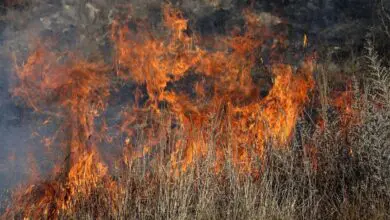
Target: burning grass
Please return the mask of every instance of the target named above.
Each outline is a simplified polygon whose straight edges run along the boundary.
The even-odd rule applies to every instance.
[[[381,87],[363,94],[358,85],[353,87],[351,82],[337,99],[322,93],[316,82],[322,82],[314,77],[315,61],[312,57],[306,57],[296,69],[282,61],[277,53],[284,44],[283,38],[269,31],[251,10],[242,11],[245,22],[244,27],[237,27],[230,35],[216,37],[212,44],[189,30],[188,22],[183,13],[167,3],[163,7],[162,35],[148,28],[144,21],[137,21],[133,29],[129,25],[132,21],[116,19],[111,26],[111,41],[114,53],[112,63],[84,59],[73,52],[59,53],[40,42],[22,66],[15,58],[15,67],[18,83],[13,90],[13,95],[20,98],[37,113],[46,116],[43,126],[56,122],[57,130],[43,142],[59,150],[63,156],[47,180],[37,181],[14,193],[12,205],[5,211],[4,218],[39,218],[148,219],[152,218],[177,219],[215,219],[324,218],[389,218],[389,180],[386,169],[389,165],[387,135],[376,137],[378,131],[371,132],[370,123],[385,126],[382,122],[388,115],[388,100],[382,100],[382,105],[373,104],[377,99],[367,96],[382,89],[381,94],[389,92]],[[126,84],[134,83],[136,88],[128,91],[114,121],[107,116],[118,89],[118,80]],[[254,75],[263,68],[270,71],[261,73],[273,79],[272,87],[265,96],[261,96],[262,85],[255,82]],[[269,55],[272,61],[269,66],[260,68],[261,50],[267,47],[272,51]],[[386,74],[387,69],[383,70],[370,49],[371,72]],[[115,156],[103,154],[108,147],[116,151]],[[375,80],[388,80],[385,76]],[[270,38],[274,43],[267,45]]]

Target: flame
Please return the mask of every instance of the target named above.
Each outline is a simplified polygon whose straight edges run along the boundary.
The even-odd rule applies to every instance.
[[[351,126],[360,124],[361,123],[361,119],[360,118],[359,113],[353,105],[357,105],[359,100],[356,99],[354,91],[352,87],[352,82],[353,81],[349,80],[346,85],[346,89],[343,91],[337,91],[333,92],[333,98],[331,104],[336,108],[339,113],[341,117],[341,128],[346,131],[347,128]]]
[[[303,41],[303,48],[306,48],[308,44],[308,38],[306,34],[304,34]]]
[[[15,200],[20,202],[23,212],[27,216],[33,216],[36,208],[38,213],[54,217],[60,209],[66,210],[71,198],[78,193],[89,195],[91,189],[107,175],[107,169],[98,156],[94,134],[98,135],[95,130],[94,119],[105,109],[107,96],[109,95],[107,69],[103,63],[91,63],[78,58],[73,54],[66,54],[61,62],[61,56],[50,51],[42,45],[38,45],[36,50],[31,54],[23,66],[16,65],[16,73],[19,79],[19,83],[13,91],[14,95],[23,98],[29,106],[38,112],[54,117],[61,122],[59,140],[59,147],[62,147],[65,162],[59,170],[56,166],[54,170],[57,175],[54,180],[31,186],[24,192],[17,195]],[[55,140],[43,138],[44,145],[51,145]],[[22,201],[30,197],[36,201]],[[42,123],[45,124],[50,123],[49,118]]]
[[[188,21],[184,19],[182,13],[166,4],[163,9],[164,15],[164,23],[167,33],[164,37],[154,36],[150,33],[142,30],[132,31],[126,25],[120,26],[118,21],[114,23],[112,36],[117,52],[116,56],[119,69],[119,75],[126,80],[133,80],[139,84],[145,85],[150,100],[143,108],[150,109],[158,116],[160,112],[159,103],[168,103],[168,109],[179,123],[185,132],[185,139],[177,142],[171,157],[172,165],[175,169],[179,168],[184,171],[198,158],[205,157],[209,150],[205,140],[209,139],[208,135],[199,131],[211,124],[212,116],[219,116],[219,132],[232,132],[236,137],[227,144],[227,137],[222,137],[217,140],[217,155],[222,158],[227,145],[233,146],[233,159],[236,165],[249,169],[251,157],[255,155],[261,157],[264,145],[271,138],[276,145],[286,145],[293,132],[296,121],[307,99],[307,94],[314,86],[312,76],[312,61],[307,61],[295,75],[290,65],[277,64],[272,68],[275,79],[275,84],[265,99],[261,99],[259,95],[260,87],[253,82],[251,74],[256,64],[257,57],[255,51],[262,46],[264,41],[268,36],[265,27],[260,24],[256,16],[248,10],[243,11],[246,20],[245,33],[240,35],[236,34],[230,37],[221,37],[212,50],[203,48],[202,39],[194,34],[190,36],[185,32],[188,28]],[[180,91],[176,91],[168,86],[177,83],[181,80],[185,80],[191,71],[204,80],[196,82],[193,90],[195,94],[194,98]],[[126,121],[128,127],[130,121],[135,122],[133,118]],[[211,89],[206,95],[205,86]]]
[[[221,36],[210,42],[195,34],[189,34],[189,23],[181,11],[167,4],[163,6],[163,24],[165,29],[162,35],[141,27],[142,23],[134,30],[117,20],[112,23],[111,36],[115,49],[115,76],[109,74],[111,70],[105,63],[98,61],[87,61],[72,53],[58,54],[39,44],[35,51],[31,53],[24,65],[14,65],[19,82],[13,91],[14,96],[21,97],[34,111],[50,115],[42,124],[46,125],[60,120],[59,132],[51,138],[42,140],[47,145],[58,145],[63,151],[64,163],[55,168],[55,179],[32,186],[17,196],[23,215],[28,216],[35,214],[56,217],[60,211],[72,212],[71,198],[80,194],[88,198],[99,185],[104,185],[112,195],[121,190],[110,177],[108,167],[100,156],[98,145],[105,138],[109,144],[117,143],[113,137],[106,137],[107,128],[105,122],[99,130],[96,121],[103,120],[101,115],[106,109],[115,77],[134,82],[138,85],[138,89],[133,93],[135,102],[121,113],[121,124],[115,128],[118,136],[125,137],[123,141],[123,162],[130,167],[134,160],[153,154],[162,142],[169,142],[173,149],[163,149],[169,151],[166,159],[171,164],[173,176],[177,176],[193,167],[194,163],[210,155],[214,155],[214,170],[218,174],[226,161],[231,160],[235,169],[241,172],[256,172],[253,168],[257,160],[263,158],[265,144],[277,147],[285,147],[292,137],[297,120],[308,100],[308,95],[314,86],[312,74],[314,61],[307,59],[295,72],[291,65],[281,64],[279,60],[274,60],[271,73],[274,80],[273,86],[265,98],[260,96],[261,86],[253,80],[253,75],[258,70],[259,50],[266,46],[265,41],[273,36],[251,10],[244,10],[245,27],[236,29],[230,36]],[[143,141],[135,143],[134,138],[141,134],[146,137]],[[145,87],[146,94],[141,94],[142,87]],[[275,42],[270,49],[278,47]],[[179,87],[184,82],[186,89]],[[277,42],[282,42],[283,38],[279,37]],[[191,81],[190,76],[197,78]],[[146,103],[141,101],[146,97]]]

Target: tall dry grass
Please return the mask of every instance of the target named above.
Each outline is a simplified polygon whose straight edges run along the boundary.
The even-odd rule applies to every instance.
[[[334,86],[326,62],[316,69],[316,90],[313,95],[313,106],[308,106],[300,120],[290,145],[286,148],[280,149],[270,144],[265,147],[264,158],[253,158],[253,168],[262,172],[259,176],[248,173],[241,173],[234,169],[230,157],[232,149],[227,147],[225,151],[226,160],[220,173],[214,172],[215,156],[211,153],[176,178],[171,172],[172,164],[165,160],[156,160],[150,165],[151,158],[145,157],[118,168],[111,176],[122,187],[116,196],[112,196],[103,183],[91,189],[91,196],[86,198],[81,194],[72,198],[70,206],[72,210],[62,210],[59,214],[60,219],[390,219],[390,70],[381,62],[372,42],[368,39],[367,54],[362,63],[363,68],[353,77],[352,88],[354,102],[352,107],[355,117],[359,119],[359,123],[345,123],[345,115],[340,114],[331,104],[330,94]],[[168,142],[161,142],[158,147],[161,150],[153,153],[156,158],[165,158],[164,149],[172,149]],[[324,120],[324,126],[317,125],[312,115],[317,115]],[[211,150],[217,145],[212,135],[207,142]],[[23,213],[17,213],[10,218],[20,219]],[[364,80],[357,79],[356,75],[364,75]],[[139,143],[145,143],[142,139],[147,137],[139,137]],[[232,137],[233,133],[224,135]],[[48,216],[41,216],[43,220]]]
[[[331,104],[327,94],[332,84],[327,77],[326,68],[317,71],[317,91],[315,95],[320,103],[311,110],[322,117],[325,121],[323,126],[313,123],[313,119],[302,117],[298,125],[290,147],[281,149],[268,145],[265,149],[265,158],[253,158],[253,168],[262,171],[260,175],[238,172],[229,159],[231,149],[227,147],[225,153],[228,159],[224,163],[222,171],[218,174],[214,171],[215,157],[211,152],[205,159],[196,161],[194,165],[180,175],[173,178],[170,162],[159,160],[149,167],[148,162],[150,158],[142,158],[117,171],[114,178],[124,187],[119,196],[114,199],[106,193],[104,186],[95,188],[91,198],[76,197],[71,199],[74,212],[60,214],[63,219],[230,219],[390,219],[390,108],[389,70],[381,63],[372,43],[368,39],[367,50],[363,71],[368,79],[360,84],[357,79],[352,82],[352,90],[354,101],[352,105],[354,117],[360,119],[355,123],[346,123],[345,115],[341,115]],[[211,149],[217,144],[211,136],[207,143]],[[166,141],[159,145],[160,149],[172,148]],[[165,154],[162,149],[157,154]]]

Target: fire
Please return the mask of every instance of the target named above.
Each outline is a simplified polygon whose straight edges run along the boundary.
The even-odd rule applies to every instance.
[[[57,134],[57,140],[65,156],[64,163],[56,175],[55,180],[31,186],[22,195],[17,195],[15,200],[20,200],[23,211],[27,216],[32,215],[35,209],[42,210],[37,212],[49,216],[56,216],[56,210],[66,207],[71,197],[77,193],[84,193],[87,197],[92,186],[103,179],[107,173],[107,167],[98,159],[96,145],[96,134],[94,120],[104,109],[106,105],[106,99],[109,95],[108,86],[107,70],[103,63],[92,63],[77,59],[74,54],[66,54],[65,61],[59,61],[60,57],[40,44],[35,51],[29,57],[27,61],[22,67],[16,66],[16,73],[19,79],[19,83],[14,90],[14,95],[22,98],[37,112],[48,115],[61,122],[59,129],[61,134]],[[30,196],[39,202],[23,202],[24,198]],[[49,145],[53,140],[47,141],[43,141]],[[48,124],[47,119],[43,124]]]
[[[303,41],[303,47],[306,48],[308,44],[308,38],[306,34],[304,34]]]
[[[230,36],[218,37],[212,43],[195,34],[189,34],[189,24],[182,12],[169,5],[163,5],[163,16],[164,34],[160,35],[143,27],[143,22],[134,30],[118,20],[112,24],[111,37],[115,48],[115,71],[101,61],[85,61],[73,53],[57,54],[41,44],[32,52],[24,65],[16,65],[16,72],[19,82],[14,91],[14,95],[22,98],[34,111],[51,116],[41,124],[46,125],[59,120],[59,129],[54,138],[45,140],[46,145],[57,145],[63,150],[64,162],[56,171],[55,178],[40,185],[33,185],[19,195],[17,200],[22,204],[22,211],[27,217],[36,210],[48,216],[56,216],[59,211],[71,211],[69,199],[78,194],[88,197],[96,187],[103,184],[109,191],[118,192],[119,186],[110,178],[109,169],[100,155],[98,146],[108,128],[98,129],[97,121],[104,121],[102,114],[106,109],[115,77],[119,77],[123,80],[136,82],[138,89],[134,93],[135,101],[132,106],[121,112],[122,123],[114,129],[124,137],[122,161],[129,166],[135,160],[153,154],[161,141],[170,142],[174,149],[168,149],[167,162],[171,164],[172,171],[176,176],[192,167],[195,162],[204,158],[210,153],[214,155],[214,168],[217,174],[226,160],[231,160],[235,168],[241,172],[254,172],[253,165],[257,159],[262,159],[265,145],[270,144],[276,147],[286,146],[294,133],[296,122],[308,99],[308,95],[314,86],[314,81],[312,77],[313,61],[308,59],[295,72],[290,65],[282,64],[277,59],[271,68],[274,81],[273,87],[265,98],[260,96],[261,86],[252,79],[260,58],[258,52],[272,35],[251,10],[244,10],[245,27],[236,29]],[[148,138],[139,146],[135,145],[134,138],[141,133]],[[140,95],[143,85],[146,91],[146,102],[140,103]],[[38,203],[23,199],[38,195]],[[107,137],[108,143],[115,144],[114,137]],[[186,89],[179,87],[184,81]],[[215,146],[209,145],[211,138]],[[189,79],[192,75],[196,80]]]
[[[222,38],[214,45],[214,49],[202,49],[202,40],[199,36],[187,34],[188,22],[183,17],[182,13],[168,5],[164,5],[164,24],[168,32],[164,37],[154,36],[150,33],[143,30],[135,31],[130,30],[126,25],[120,26],[118,22],[114,23],[112,37],[116,47],[119,70],[119,75],[126,80],[131,79],[138,83],[146,86],[149,100],[144,109],[152,109],[158,116],[160,112],[159,103],[168,103],[168,109],[179,122],[185,133],[185,140],[178,141],[171,157],[173,167],[180,167],[184,171],[193,163],[196,158],[204,157],[209,150],[204,140],[209,139],[208,134],[199,132],[210,124],[213,116],[219,116],[219,132],[232,132],[236,137],[227,144],[227,137],[222,137],[217,140],[217,155],[221,157],[227,145],[233,146],[233,159],[236,165],[249,168],[250,155],[261,157],[265,142],[272,139],[276,145],[285,145],[293,133],[296,121],[307,99],[308,92],[313,88],[312,69],[312,61],[308,60],[295,74],[290,66],[279,64],[272,67],[275,80],[275,84],[265,99],[261,99],[259,95],[260,87],[253,82],[251,75],[258,59],[255,52],[262,47],[264,40],[268,38],[266,28],[261,25],[255,15],[249,11],[243,11],[246,19],[245,33]],[[185,80],[190,72],[195,74],[202,79],[195,84],[192,98],[180,91],[169,89],[169,85],[177,83],[181,80]],[[205,93],[205,87],[209,87],[209,94]],[[223,161],[222,158],[217,158],[216,161]]]
[[[355,99],[351,80],[349,80],[346,86],[346,87],[345,91],[339,91],[334,92],[334,99],[333,99],[331,104],[337,109],[341,116],[341,128],[345,129],[346,128],[352,125],[356,125],[360,123],[359,121],[360,121],[358,113],[354,107],[358,102],[359,101]]]

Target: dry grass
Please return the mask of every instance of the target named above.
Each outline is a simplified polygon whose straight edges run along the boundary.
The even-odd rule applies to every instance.
[[[110,177],[122,188],[116,190],[117,195],[113,196],[104,183],[90,189],[92,194],[87,199],[82,195],[73,197],[69,205],[70,209],[60,211],[58,215],[60,219],[390,219],[390,71],[380,62],[373,45],[368,43],[366,71],[358,74],[365,74],[369,80],[359,83],[354,79],[352,85],[354,118],[349,117],[345,123],[345,115],[336,110],[329,97],[334,85],[326,64],[317,69],[317,90],[313,95],[313,103],[315,107],[308,107],[297,127],[289,147],[281,149],[270,145],[266,147],[263,158],[253,158],[253,167],[258,173],[243,173],[236,170],[228,158],[224,163],[220,173],[214,172],[215,155],[211,154],[197,162],[179,176],[172,175],[172,165],[166,160],[153,160],[148,156],[135,160],[130,164],[117,166]],[[162,141],[158,146],[158,152],[154,152],[153,158],[165,158],[165,149],[172,149],[167,141]],[[315,123],[309,112],[313,112],[325,121],[323,127]],[[207,142],[210,149],[216,147],[215,139],[212,135]],[[20,219],[23,213],[13,213],[6,218]],[[226,147],[225,154],[227,159],[231,154],[232,148]],[[145,137],[139,137],[139,143],[144,143]],[[350,122],[355,118],[359,118],[359,123]],[[49,217],[41,215],[42,220]]]
[[[233,167],[231,161],[227,160],[221,173],[216,174],[213,169],[214,155],[209,155],[178,177],[172,177],[170,164],[161,160],[151,167],[147,167],[145,162],[148,158],[140,159],[115,174],[118,182],[125,186],[119,199],[113,200],[104,193],[105,189],[95,189],[96,194],[88,201],[76,197],[73,201],[77,211],[69,215],[63,213],[63,218],[74,218],[93,219],[97,218],[128,219],[386,219],[390,218],[390,154],[389,103],[387,87],[379,87],[390,85],[387,80],[389,71],[381,65],[371,43],[368,43],[368,67],[369,80],[364,84],[365,92],[355,82],[353,88],[355,102],[352,107],[361,121],[356,124],[345,125],[345,115],[341,115],[328,104],[330,101],[323,95],[317,110],[326,121],[326,126],[322,129],[306,120],[300,122],[292,142],[288,149],[275,150],[272,146],[267,147],[265,157],[253,164],[256,169],[262,171],[260,175],[238,173]],[[316,83],[323,83],[318,87],[326,94],[326,85],[323,78]],[[215,146],[212,136],[209,141],[209,146]],[[170,148],[165,144],[159,144],[161,149]],[[229,155],[229,149],[224,154]],[[378,102],[382,104],[378,109]]]
[[[329,103],[325,95],[317,95],[321,100],[316,110],[326,121],[326,126],[321,128],[307,120],[302,119],[297,126],[296,133],[288,149],[278,149],[272,146],[266,147],[265,158],[256,158],[253,167],[260,171],[260,175],[238,172],[228,159],[220,173],[214,172],[215,156],[211,154],[196,163],[180,176],[175,177],[171,172],[171,164],[160,159],[149,165],[150,158],[146,157],[135,161],[116,170],[112,176],[122,187],[115,198],[110,195],[103,184],[93,189],[90,197],[75,196],[71,201],[72,212],[62,211],[58,218],[65,219],[236,219],[390,219],[390,135],[388,91],[381,87],[387,85],[389,71],[380,63],[373,47],[369,43],[367,74],[372,75],[364,85],[365,93],[354,81],[353,92],[355,101],[352,107],[361,121],[358,123],[345,125],[345,116],[338,113]],[[327,93],[326,77],[318,77],[319,89],[318,94]],[[158,147],[162,149],[170,148],[169,144],[162,142]],[[210,147],[216,146],[211,136],[208,142]],[[231,155],[228,147],[224,154]],[[156,154],[164,154],[162,150]],[[378,109],[378,102],[382,104]]]
[[[329,108],[323,106],[329,113],[324,131],[303,119],[299,124],[290,148],[277,150],[271,146],[267,147],[265,157],[261,159],[257,158],[253,166],[260,171],[260,175],[238,173],[233,167],[231,161],[227,160],[221,172],[215,173],[213,167],[215,158],[212,154],[198,161],[188,170],[178,177],[172,176],[170,163],[159,159],[149,166],[150,158],[146,157],[135,161],[130,165],[118,168],[112,177],[122,188],[114,198],[103,183],[91,189],[91,195],[87,199],[81,194],[72,198],[70,205],[72,212],[65,211],[58,216],[63,219],[232,219],[386,219],[390,218],[390,171],[389,116],[388,101],[380,108],[375,107],[379,98],[373,99],[357,90],[356,94],[361,100],[354,107],[364,122],[357,125],[351,125],[343,131],[340,127],[344,120]],[[162,149],[171,148],[162,142],[158,147]],[[209,146],[216,145],[211,138]],[[378,88],[371,92],[379,94]],[[232,153],[226,150],[225,155]]]

